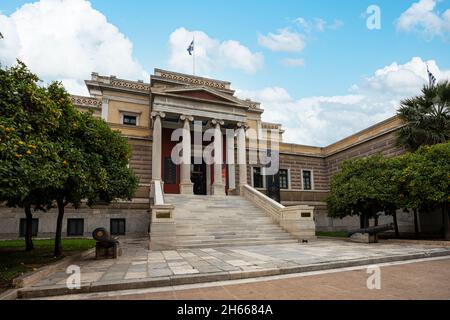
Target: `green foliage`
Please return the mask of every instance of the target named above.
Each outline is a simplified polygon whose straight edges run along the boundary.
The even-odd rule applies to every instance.
[[[4,69],[0,68],[0,201],[7,201],[8,205],[21,207],[29,203],[39,208],[48,207],[51,203],[51,199],[46,196],[45,189],[51,186],[61,186],[60,175],[62,161],[57,153],[58,148],[57,143],[50,141],[47,137],[56,129],[60,113],[56,105],[48,95],[49,89],[37,86],[38,78],[34,74],[30,73],[23,63],[19,62],[17,66]]]
[[[450,142],[446,143],[430,146],[424,146],[414,153],[408,153],[402,157],[403,165],[394,178],[399,190],[399,195],[398,204],[401,208],[422,209],[429,209],[443,204],[449,201],[450,187]]]
[[[130,200],[137,188],[137,178],[128,166],[131,153],[127,140],[108,126],[103,120],[95,118],[91,113],[81,113],[73,106],[69,95],[60,83],[55,82],[46,87],[39,87],[37,76],[30,72],[23,63],[19,62],[16,67],[0,69],[0,201],[6,201],[9,206],[33,206],[39,209],[46,209],[57,203],[59,211],[56,242],[60,241],[62,217],[65,208],[69,203],[78,208],[85,198],[90,206],[99,201],[110,202],[116,199]]]
[[[331,191],[327,200],[329,216],[342,218],[349,215],[367,215],[372,218],[379,212],[391,214],[398,209],[414,209],[431,210],[450,202],[450,142],[429,146],[423,146],[413,153],[409,153],[393,158],[386,158],[381,155],[377,155],[362,159],[349,160],[344,162],[340,172],[333,176],[331,183]]]
[[[388,198],[387,194],[388,190],[384,182],[387,179],[380,179],[384,174],[383,170],[386,165],[385,159],[381,156],[377,156],[345,161],[342,166],[341,171],[333,176],[331,183],[331,190],[330,195],[327,200],[329,215],[333,217],[338,217],[342,218],[349,215],[366,215],[369,217],[375,217],[376,213],[383,209],[383,199]]]
[[[423,145],[431,145],[445,142],[450,140],[450,82],[445,81],[433,86],[425,86],[422,91],[422,95],[402,101],[399,109],[398,114],[405,124],[403,128],[399,130],[398,138],[400,144],[405,146],[412,150],[416,150]]]

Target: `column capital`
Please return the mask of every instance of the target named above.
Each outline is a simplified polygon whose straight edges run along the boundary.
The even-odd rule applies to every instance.
[[[214,119],[210,121],[212,122],[211,123],[214,125],[218,125],[223,126],[225,122],[222,120],[218,119]]]
[[[181,121],[185,121],[188,120],[186,121],[192,122],[194,121],[194,117],[189,115],[181,115],[180,118]]]
[[[247,122],[239,122],[235,125],[239,128],[241,128],[245,130],[248,130],[250,127]]]
[[[154,118],[159,116],[159,117],[163,119],[164,117],[165,119],[166,115],[164,112],[153,111],[151,114],[151,117]]]

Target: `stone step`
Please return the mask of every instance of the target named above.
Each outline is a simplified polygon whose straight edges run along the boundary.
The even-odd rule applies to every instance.
[[[253,233],[248,234],[240,233],[235,233],[231,232],[229,233],[225,233],[221,234],[215,233],[204,233],[200,234],[188,233],[177,233],[177,237],[180,239],[192,239],[197,237],[198,239],[207,238],[258,238],[277,237],[275,238],[282,237],[290,237],[290,235],[282,232],[274,233],[261,234]]]
[[[223,246],[253,245],[285,243],[297,243],[298,241],[285,231],[262,210],[246,199],[239,196],[203,196],[181,195],[165,195],[165,202],[175,207],[174,214],[176,225],[176,246],[182,248],[189,248]]]
[[[182,248],[203,248],[216,247],[249,246],[260,245],[281,244],[298,243],[298,241],[294,239],[290,240],[252,240],[236,241],[232,242],[228,240],[223,242],[213,241],[209,242],[193,243],[194,242],[187,243],[183,243],[177,242],[177,247]]]

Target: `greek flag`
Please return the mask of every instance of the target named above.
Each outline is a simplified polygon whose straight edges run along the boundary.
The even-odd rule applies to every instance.
[[[427,71],[429,79],[429,85],[430,87],[434,86],[436,82],[436,78],[435,77],[429,70],[429,69],[427,64]]]
[[[192,51],[194,51],[194,40],[192,40],[192,41],[188,48],[187,49],[188,53],[190,54],[188,55],[192,55]]]

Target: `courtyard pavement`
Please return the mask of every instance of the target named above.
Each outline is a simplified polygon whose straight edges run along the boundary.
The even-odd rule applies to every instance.
[[[435,258],[380,264],[380,287],[376,289],[368,289],[367,284],[368,275],[366,267],[357,267],[322,271],[299,274],[252,279],[179,286],[171,287],[84,294],[58,297],[51,299],[57,299],[98,300],[334,300],[338,299],[347,300],[404,300],[409,299],[420,300],[435,299],[450,300],[450,257]]]
[[[163,280],[171,280],[170,285],[235,279],[319,270],[351,266],[445,255],[450,254],[450,246],[395,243],[361,244],[340,240],[318,240],[305,244],[260,245],[256,246],[225,247],[155,251],[148,250],[147,239],[123,239],[122,244],[124,254],[115,260],[97,260],[91,255],[73,263],[81,267],[81,281],[84,288],[81,292],[94,292],[88,289],[97,286],[99,291],[105,291],[139,288],[135,286],[126,286],[127,283],[140,283],[141,288],[146,287],[145,281],[161,280],[159,284],[152,283],[149,287],[168,285]],[[45,279],[36,283],[31,287],[25,289],[35,293],[42,290],[50,292],[58,288],[65,288],[68,275],[65,270],[58,270]],[[47,295],[66,294],[70,292],[59,290]],[[35,296],[46,296],[45,292]],[[173,282],[177,279],[184,279],[180,282]],[[226,274],[228,278],[219,277]],[[197,280],[189,281],[197,276]],[[203,276],[211,275],[209,279]]]

